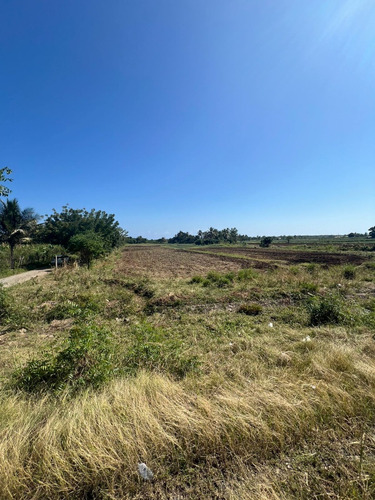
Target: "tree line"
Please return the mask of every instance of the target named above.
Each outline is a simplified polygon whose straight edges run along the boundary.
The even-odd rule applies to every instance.
[[[60,212],[53,210],[52,214],[41,217],[31,208],[21,209],[18,200],[8,198],[11,190],[2,183],[13,181],[9,176],[12,172],[8,167],[0,169],[0,242],[8,245],[10,250],[10,267],[14,270],[14,250],[17,245],[30,242],[43,243],[62,246],[69,252],[77,255],[80,261],[90,267],[92,260],[101,256],[118,246],[125,243],[127,234],[119,225],[115,218],[114,214],[108,214],[104,211],[98,210],[74,209],[64,205]]]

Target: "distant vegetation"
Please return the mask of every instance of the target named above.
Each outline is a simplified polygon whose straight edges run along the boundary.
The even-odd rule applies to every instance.
[[[0,273],[4,275],[7,269],[17,270],[49,265],[54,255],[70,252],[82,263],[89,266],[93,260],[109,252],[126,241],[126,231],[121,229],[113,214],[109,214],[100,210],[74,209],[64,205],[60,213],[53,209],[52,215],[46,215],[44,222],[37,224],[41,217],[31,208],[21,209],[18,200],[0,199],[0,241],[3,245],[0,249]],[[12,182],[10,176],[12,172],[7,166],[0,170],[0,183]],[[11,191],[5,184],[0,184],[0,197],[7,198]],[[5,264],[7,259],[10,264]]]

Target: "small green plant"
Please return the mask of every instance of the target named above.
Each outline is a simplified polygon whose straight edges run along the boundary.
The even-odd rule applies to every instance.
[[[204,280],[204,278],[202,276],[198,275],[194,276],[193,276],[189,282],[191,284],[202,284]]]
[[[237,279],[240,281],[245,281],[253,279],[256,275],[255,271],[251,268],[247,268],[239,271],[238,270]]]
[[[202,283],[203,287],[214,286],[218,288],[223,288],[228,286],[232,283],[235,278],[235,274],[233,273],[228,273],[224,275],[222,275],[219,273],[215,271],[210,271],[205,278]]]
[[[238,309],[238,313],[254,316],[261,314],[263,309],[261,305],[256,303],[252,303],[250,304],[242,304]]]
[[[132,344],[126,353],[122,361],[123,369],[125,373],[134,374],[140,369],[147,369],[151,370],[164,371],[179,378],[183,378],[189,372],[197,370],[199,363],[197,356],[188,354],[183,341],[175,337],[171,337],[163,330],[145,324],[134,329],[132,333],[133,339]]]
[[[16,388],[29,392],[52,391],[59,391],[68,386],[77,389],[89,386],[98,387],[113,375],[112,352],[112,346],[109,332],[92,324],[79,324],[72,329],[64,347],[56,354],[50,351],[40,358],[33,359],[27,363],[25,367],[16,372],[14,376],[14,384]]]
[[[67,299],[55,305],[46,315],[46,319],[49,323],[53,320],[60,320],[70,318],[86,318],[94,313],[99,312],[100,308],[100,304],[98,302],[95,297],[89,294],[80,294],[72,300]]]
[[[9,298],[7,293],[3,287],[4,286],[0,285],[0,321],[5,318],[8,314],[9,308]]]
[[[350,280],[354,279],[356,275],[356,271],[354,267],[355,266],[346,266],[343,271],[343,277],[346,279]]]
[[[310,315],[310,326],[318,326],[328,324],[337,324],[341,322],[343,318],[343,314],[341,310],[340,304],[337,298],[330,296],[332,297],[325,297],[319,300],[314,300],[309,303],[308,308]]]
[[[302,282],[300,286],[300,292],[304,295],[310,294],[314,294],[317,292],[318,288],[317,284],[308,282]]]

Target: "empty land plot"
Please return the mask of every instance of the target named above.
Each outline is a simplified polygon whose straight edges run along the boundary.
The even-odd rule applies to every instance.
[[[251,259],[257,259],[273,261],[282,261],[288,264],[310,263],[314,263],[332,265],[341,265],[348,264],[359,265],[368,260],[366,257],[355,254],[346,254],[334,252],[321,252],[293,250],[265,249],[260,248],[224,247],[218,247],[214,248],[199,249],[199,252],[211,254],[224,254],[237,255],[242,258]]]
[[[153,246],[151,247],[133,246],[135,247],[128,247],[123,251],[121,259],[117,267],[117,271],[122,274],[137,276],[151,276],[161,278],[169,278],[173,277],[188,278],[198,274],[205,274],[210,271],[215,271],[223,273],[233,271],[237,271],[244,267],[244,263],[239,259],[233,259],[225,257],[217,257],[213,255],[204,255],[191,252],[179,251],[169,248]],[[249,267],[248,262],[245,267]]]

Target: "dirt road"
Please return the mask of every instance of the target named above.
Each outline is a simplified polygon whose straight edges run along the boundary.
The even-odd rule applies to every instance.
[[[44,277],[51,273],[51,269],[43,269],[41,270],[35,270],[22,273],[4,278],[0,279],[0,284],[2,284],[4,288],[7,288],[17,284],[22,283],[36,277]]]

